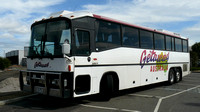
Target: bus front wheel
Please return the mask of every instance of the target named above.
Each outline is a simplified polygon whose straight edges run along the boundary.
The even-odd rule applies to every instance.
[[[106,100],[106,101],[110,100],[111,97],[114,92],[114,83],[113,76],[111,75],[107,75],[103,77],[100,85],[100,96],[101,100]]]

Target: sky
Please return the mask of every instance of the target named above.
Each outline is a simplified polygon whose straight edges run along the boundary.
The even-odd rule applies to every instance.
[[[130,23],[152,28],[157,29],[162,29],[178,33],[185,37],[189,38],[189,44],[190,46],[197,42],[200,42],[200,0],[1,0],[0,9],[0,56],[5,56],[5,53],[14,50],[23,50],[24,46],[28,46],[30,38],[31,32],[30,28],[32,23],[37,20],[41,20],[43,18],[48,17],[51,13],[60,11],[64,10],[73,11],[80,11],[82,10],[91,12],[96,14],[101,15]]]

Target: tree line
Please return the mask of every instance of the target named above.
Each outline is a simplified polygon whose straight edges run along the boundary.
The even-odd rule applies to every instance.
[[[192,48],[191,46],[192,51],[190,51],[190,55],[191,65],[193,67],[200,67],[200,42],[197,42],[199,43],[194,43],[196,44],[192,45]]]

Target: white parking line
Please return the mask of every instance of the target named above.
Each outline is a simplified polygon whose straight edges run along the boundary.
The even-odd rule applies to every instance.
[[[161,104],[162,100],[175,96],[181,94],[185,92],[188,92],[189,91],[200,87],[200,85],[193,87],[189,89],[184,90],[171,95],[170,95],[160,98],[154,110],[154,112],[158,112],[159,108]]]
[[[154,88],[157,89],[165,90],[174,91],[183,91],[183,89],[179,89],[171,88]]]
[[[154,112],[158,112],[160,106],[163,99],[164,98],[160,98],[158,101],[158,102],[154,110]]]
[[[125,109],[113,108],[109,107],[95,106],[91,105],[79,104],[82,106],[87,107],[100,109],[113,110],[118,111],[131,112],[140,112],[142,111],[132,110]]]
[[[121,109],[121,111],[130,112],[140,112],[142,111],[131,110],[125,109]]]
[[[101,109],[112,110],[118,110],[120,109],[107,107],[96,106],[90,105],[80,104],[81,106],[88,107]]]
[[[200,85],[193,87],[182,91],[168,96],[163,97],[163,99],[164,99],[175,96],[182,93],[195,89],[200,87]]]
[[[148,95],[136,94],[129,94],[129,95],[142,97],[151,98],[161,98],[161,96],[156,96]]]

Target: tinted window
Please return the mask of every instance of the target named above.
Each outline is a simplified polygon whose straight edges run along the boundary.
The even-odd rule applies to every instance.
[[[75,42],[75,54],[78,55],[89,55],[90,52],[88,51],[90,51],[89,46],[89,39],[90,41],[89,36],[90,38],[89,33],[88,31],[78,30],[76,31]]]
[[[122,44],[123,46],[138,47],[139,47],[139,42],[138,29],[133,28],[124,26],[122,29],[123,33],[123,38],[122,42],[123,40]]]
[[[176,51],[182,51],[182,44],[181,39],[175,38],[175,47]]]
[[[62,21],[51,22],[47,23],[47,30],[46,28],[47,37],[45,41],[46,41],[45,43],[44,56],[55,55],[60,55],[62,56],[61,48],[62,50],[61,44],[64,43],[64,39],[65,41],[68,37],[68,41],[70,41],[69,39],[71,38],[70,34],[70,30],[65,28],[69,28],[69,26],[66,21],[62,20]]]
[[[154,34],[155,48],[156,49],[160,50],[164,50],[165,49],[164,36],[165,35],[158,34]]]
[[[174,39],[175,38],[172,38],[172,51],[175,51],[175,47],[174,44],[175,46]]]
[[[96,50],[99,51],[107,49],[116,47],[121,46],[120,30],[120,25],[117,24],[104,21],[100,21],[95,25],[97,25],[97,29],[96,42]]]
[[[172,38],[168,36],[166,36],[166,50],[171,50],[173,48],[171,46],[172,42]]]
[[[140,38],[141,48],[153,49],[151,48],[153,48],[153,33],[146,31],[140,30]]]
[[[187,40],[183,40],[183,52],[188,52],[188,47]]]
[[[32,27],[32,32],[30,45],[29,49],[29,53],[28,57],[52,57],[50,58],[59,57],[63,57],[62,51],[62,47],[61,47],[65,40],[68,39],[70,45],[71,43],[71,38],[70,23],[64,20],[55,20],[57,21],[53,21],[37,24]]]

